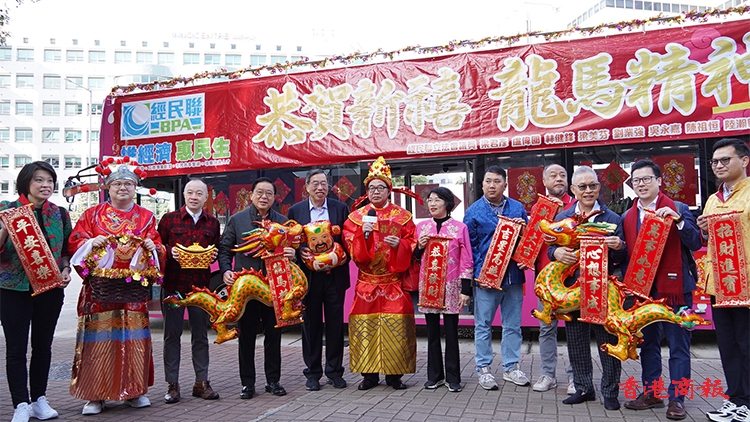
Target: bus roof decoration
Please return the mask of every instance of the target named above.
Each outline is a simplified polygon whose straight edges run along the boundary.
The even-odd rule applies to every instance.
[[[372,180],[378,179],[386,183],[386,184],[391,191],[400,193],[413,198],[421,205],[423,205],[423,200],[420,196],[408,189],[400,187],[393,188],[392,183],[392,178],[390,166],[386,163],[384,158],[381,154],[374,163],[368,164],[369,168],[368,174],[364,181],[365,190]],[[355,210],[361,206],[368,198],[366,193],[353,203],[351,209]]]
[[[141,184],[139,182],[147,177],[147,172],[139,167],[137,162],[135,160],[131,160],[129,156],[126,156],[121,158],[109,157],[103,159],[100,165],[96,166],[95,170],[104,180],[104,184],[108,186],[115,180],[124,179],[130,180],[137,184]]]

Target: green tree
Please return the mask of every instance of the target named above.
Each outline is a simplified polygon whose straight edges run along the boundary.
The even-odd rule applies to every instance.
[[[9,10],[7,4],[3,4],[0,8],[0,45],[6,45],[6,40],[10,33],[5,29],[10,21]],[[16,7],[20,6],[25,0],[16,0]],[[32,2],[36,2],[40,0],[30,0]]]

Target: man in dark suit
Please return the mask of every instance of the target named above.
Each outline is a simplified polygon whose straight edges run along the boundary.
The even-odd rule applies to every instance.
[[[323,375],[322,358],[322,344],[324,331],[326,342],[326,355],[325,374],[335,388],[344,388],[348,385],[343,378],[344,330],[344,302],[346,289],[350,286],[349,266],[348,262],[329,271],[313,271],[303,264],[299,264],[308,279],[308,292],[303,302],[305,306],[304,319],[302,326],[302,340],[303,356],[306,366],[303,372],[307,378],[306,389],[310,391],[320,391],[320,379]],[[310,197],[294,205],[289,210],[288,217],[303,225],[317,220],[326,220],[342,228],[349,214],[349,210],[346,204],[333,198],[328,198],[329,184],[325,172],[320,169],[313,169],[307,174],[305,188]],[[298,252],[301,258],[305,259],[313,254],[307,246],[302,246]],[[341,236],[334,236],[334,242],[342,243]],[[325,316],[325,329],[322,323]]]
[[[241,381],[243,386],[240,395],[241,399],[251,399],[255,393],[256,372],[255,367],[255,342],[258,331],[262,324],[264,336],[264,367],[266,378],[265,391],[277,396],[284,396],[287,391],[279,384],[281,365],[281,328],[275,328],[276,320],[274,309],[255,300],[247,302],[245,311],[238,324],[240,330],[239,341],[239,365]],[[260,177],[253,183],[251,196],[252,204],[247,208],[231,216],[224,230],[219,249],[218,259],[224,283],[228,285],[235,284],[235,273],[245,269],[255,269],[265,273],[265,266],[262,259],[230,251],[242,242],[242,234],[259,227],[255,223],[266,219],[278,223],[285,223],[288,219],[271,208],[275,200],[275,186],[268,177]],[[295,259],[295,249],[285,248],[284,253],[287,258]]]

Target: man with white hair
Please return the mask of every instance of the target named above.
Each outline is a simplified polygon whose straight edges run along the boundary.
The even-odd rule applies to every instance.
[[[588,221],[613,223],[618,226],[614,234],[605,238],[605,242],[608,247],[609,274],[612,274],[615,265],[622,263],[628,257],[625,243],[621,217],[598,202],[600,186],[597,175],[591,167],[582,166],[574,171],[571,182],[571,189],[577,200],[576,206],[557,215],[556,221],[572,217],[576,214],[586,215],[594,211],[604,211],[592,217]],[[576,392],[562,402],[566,404],[576,404],[595,400],[595,393],[593,383],[593,370],[590,345],[591,331],[594,332],[598,346],[607,343],[615,344],[617,340],[615,336],[606,332],[603,326],[579,321],[580,312],[576,311],[573,315],[573,320],[566,323],[567,343],[570,361],[573,369]],[[618,399],[621,368],[621,361],[598,349],[602,368],[601,392],[604,397],[604,405],[607,410],[617,410],[621,407]],[[552,260],[572,265],[580,259],[573,248],[552,245],[548,251],[548,257]],[[571,285],[578,279],[579,273],[577,270],[573,277],[566,281],[566,287]]]

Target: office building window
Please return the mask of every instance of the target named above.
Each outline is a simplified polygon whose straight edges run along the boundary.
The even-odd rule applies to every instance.
[[[66,89],[81,89],[83,86],[83,77],[70,76],[65,78],[66,82]]]
[[[230,49],[235,50],[236,48],[236,44],[231,44],[230,47]]]
[[[162,64],[164,65],[169,64],[173,64],[174,62],[174,53],[158,53],[157,56],[158,64]]]
[[[31,163],[31,157],[23,155],[16,155],[14,161],[15,162],[14,166],[16,169],[20,169],[26,165]]]
[[[237,54],[226,54],[225,57],[227,66],[237,66],[241,65],[241,55]]]
[[[94,45],[96,46],[100,46],[100,40],[94,40]]]
[[[0,61],[10,61],[12,58],[12,51],[11,47],[0,47]]]
[[[194,64],[192,65],[200,64],[200,58],[198,53],[184,53],[183,56],[183,64],[188,65]]]
[[[49,42],[51,45],[55,45],[56,43],[56,39],[54,38],[50,38]]]
[[[251,55],[250,58],[251,62],[251,66],[258,66],[265,65],[266,63],[266,56],[264,55]]]
[[[29,42],[29,38],[25,37],[23,39],[23,43],[26,44],[30,43]]]
[[[42,155],[42,161],[46,162],[52,166],[54,168],[59,168],[60,163],[59,156],[57,155]]]
[[[1,156],[3,157],[0,157],[0,168],[7,169],[9,168],[9,157],[5,156]]]
[[[65,105],[65,115],[68,116],[78,115],[82,115],[82,104],[77,102],[66,102]]]
[[[296,49],[297,52],[301,52],[302,50],[302,46],[297,46]]]
[[[25,115],[29,116],[33,115],[33,104],[32,102],[22,101],[16,101],[16,115]]]
[[[277,45],[276,47],[276,51],[281,51],[282,47],[281,45]]]
[[[44,102],[43,105],[43,115],[46,116],[58,116],[60,115],[61,107],[59,102]]]
[[[4,194],[8,194],[9,192],[9,187],[10,185],[9,181],[5,180],[1,181],[0,182],[0,193]]]
[[[42,132],[42,142],[47,143],[56,143],[60,142],[60,130],[58,129],[43,129]]]
[[[9,142],[10,140],[10,129],[6,128],[0,128],[0,142]]]
[[[34,75],[32,74],[18,74],[16,79],[17,79],[16,87],[19,88],[33,88],[34,86]]]
[[[66,53],[66,61],[69,62],[83,62],[84,60],[84,55],[82,50],[67,50]]]
[[[97,157],[89,157],[88,162],[88,164],[89,166],[94,165],[99,163],[99,161]]]
[[[153,53],[151,52],[137,52],[136,55],[136,62],[139,63],[146,63],[148,64],[153,63]]]
[[[121,47],[125,47],[126,45],[126,41],[122,40],[121,41],[120,43]]]
[[[142,47],[146,47],[148,46],[148,42],[146,41],[142,41]]]
[[[215,43],[210,43],[210,49],[215,49],[216,45]]]
[[[92,105],[91,106],[91,113],[94,115],[101,115],[103,111],[103,104],[94,104]]]
[[[261,49],[261,45],[255,45],[255,49],[256,51],[260,51]]]
[[[270,58],[270,63],[273,64],[279,63],[282,64],[286,62],[287,58],[287,56],[283,55],[272,55]]]
[[[78,39],[73,39],[72,42],[73,45],[78,45]]]
[[[81,166],[81,157],[69,156],[65,156],[65,163],[64,167],[65,169],[69,169],[80,168]]]
[[[204,56],[204,60],[205,60],[204,64],[209,65],[220,65],[220,54],[205,54]]]
[[[193,49],[195,46],[195,44],[191,42],[189,44],[189,48]]]
[[[169,48],[169,42],[164,42],[163,45],[164,48]]]
[[[10,115],[10,100],[0,100],[0,115]]]
[[[9,75],[0,75],[0,87],[10,87],[11,81],[11,76]]]
[[[17,61],[34,61],[34,50],[32,49],[18,49],[17,52]]]
[[[105,53],[104,51],[92,50],[93,51],[89,51],[89,63],[104,63],[105,61]]]
[[[128,63],[132,62],[132,53],[130,52],[115,52],[115,63]]]
[[[100,142],[99,141],[99,133],[101,133],[97,130],[91,130],[89,136],[89,142],[94,143]],[[98,160],[94,158],[92,164],[98,162]]]
[[[44,61],[47,62],[60,62],[61,60],[61,50],[57,49],[45,49],[44,52]]]
[[[301,61],[303,57],[301,56],[291,56],[290,61],[293,62]]]
[[[43,78],[43,87],[46,89],[60,89],[62,85],[61,84],[61,80],[60,76],[54,75],[44,75]]]
[[[33,138],[33,130],[30,128],[16,128],[15,131],[15,141],[18,142],[32,142]]]
[[[99,89],[105,89],[105,78],[103,77],[89,77],[88,80],[88,88],[92,90]]]
[[[78,130],[66,129],[65,132],[65,141],[66,143],[77,142],[81,142],[82,140],[82,131]]]

